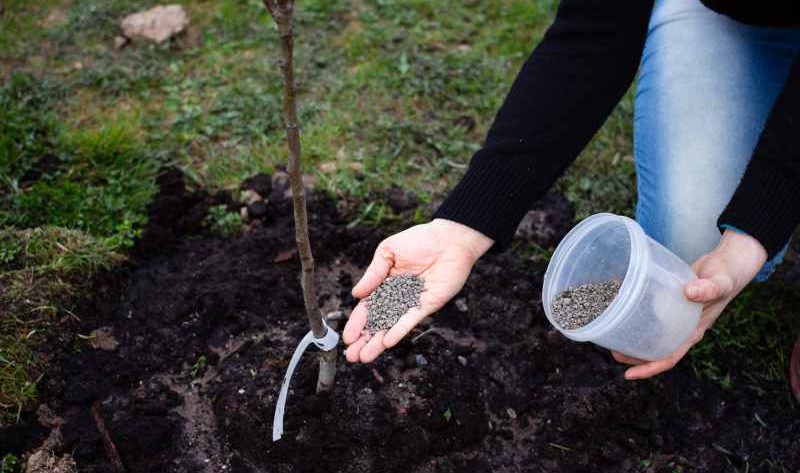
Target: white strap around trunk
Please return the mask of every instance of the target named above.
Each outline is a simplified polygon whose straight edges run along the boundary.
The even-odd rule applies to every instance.
[[[317,340],[314,336],[313,331],[309,331],[303,338],[295,349],[285,374],[276,406],[273,424],[273,441],[277,441],[282,437],[283,431],[283,420],[287,395],[292,376],[295,369],[307,347],[312,343],[322,350],[327,351],[334,349],[337,345],[339,340],[339,334],[334,330],[329,327],[323,317],[323,324],[326,329],[326,334],[321,338]]]

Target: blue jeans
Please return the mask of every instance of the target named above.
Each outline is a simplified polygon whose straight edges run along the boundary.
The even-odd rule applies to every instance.
[[[670,249],[690,264],[717,245],[721,236],[715,222],[732,196],[746,168],[771,109],[787,78],[794,58],[800,51],[800,29],[755,27],[739,23],[706,8],[697,0],[657,0],[651,17],[636,96],[634,130],[634,150],[636,162],[638,197],[636,217],[646,233]],[[781,261],[785,252],[785,248],[763,267],[756,280],[765,280]]]

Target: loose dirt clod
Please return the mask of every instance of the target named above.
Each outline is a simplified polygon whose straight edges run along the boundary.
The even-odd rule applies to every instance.
[[[621,286],[621,281],[608,281],[606,282],[585,284],[564,291],[556,297],[552,306],[554,319],[563,328],[569,330],[577,329],[588,324],[598,317],[610,304],[616,296]]]
[[[366,329],[371,333],[391,328],[409,309],[420,306],[420,295],[424,290],[424,280],[412,274],[403,274],[396,276],[388,277],[378,288],[373,291],[367,299],[368,312]]]
[[[75,473],[78,471],[76,462],[70,454],[64,454],[60,457],[49,451],[45,450],[38,450],[30,456],[25,467],[25,473]]]

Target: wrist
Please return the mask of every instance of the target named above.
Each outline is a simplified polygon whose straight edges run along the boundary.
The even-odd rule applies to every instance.
[[[473,259],[475,261],[488,251],[494,243],[493,240],[482,233],[466,225],[453,221],[441,218],[437,218],[430,221],[431,225],[440,230],[444,241],[457,245],[468,252]]]
[[[721,240],[717,247],[714,251],[723,255],[727,261],[729,261],[740,280],[737,285],[742,287],[748,283],[753,279],[767,261],[767,252],[763,245],[755,238],[747,234],[728,229],[723,232]]]

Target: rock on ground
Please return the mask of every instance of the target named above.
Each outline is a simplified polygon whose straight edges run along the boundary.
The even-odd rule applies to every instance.
[[[189,24],[188,15],[182,6],[178,5],[169,5],[165,6],[157,6],[145,11],[139,12],[129,15],[123,19],[121,25],[124,36],[132,39],[138,37],[161,43],[184,31]]]

